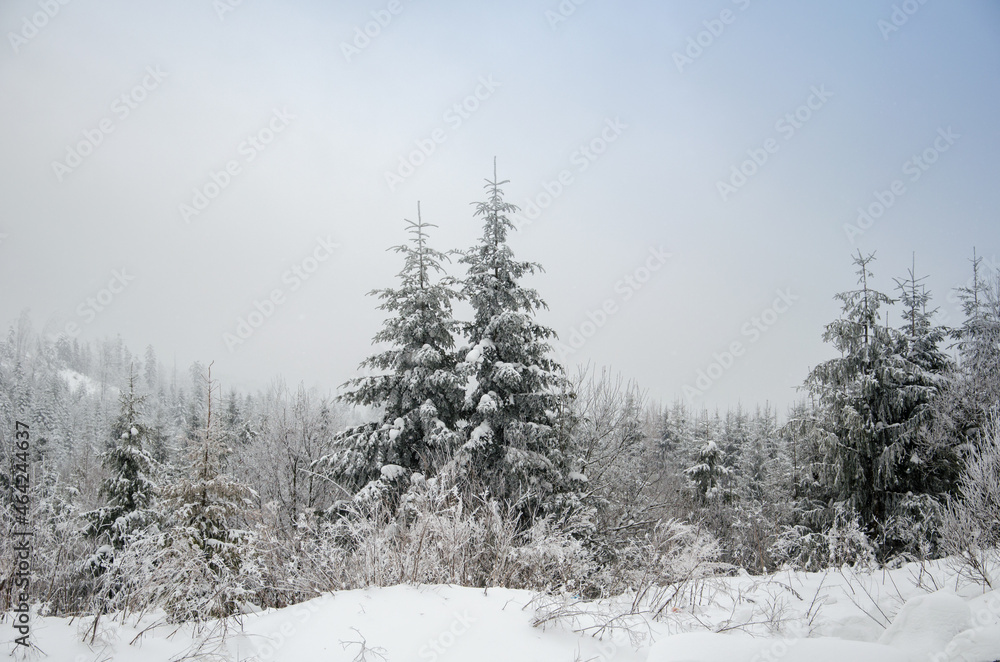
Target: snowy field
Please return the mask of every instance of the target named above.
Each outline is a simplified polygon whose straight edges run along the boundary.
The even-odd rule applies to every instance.
[[[249,614],[199,629],[166,624],[154,614],[124,620],[103,616],[95,628],[93,619],[35,618],[33,634],[40,659],[74,662],[151,662],[192,659],[239,661],[401,661],[552,662],[557,661],[634,662],[835,662],[987,662],[1000,659],[1000,595],[960,580],[946,561],[865,573],[847,568],[820,573],[781,572],[770,576],[716,578],[608,601],[581,602],[569,596],[559,599],[510,589],[479,589],[451,586],[400,586],[333,593],[289,608]]]

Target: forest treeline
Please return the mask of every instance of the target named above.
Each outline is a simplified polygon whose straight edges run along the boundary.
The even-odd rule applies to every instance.
[[[634,592],[714,574],[886,564],[953,555],[980,581],[992,583],[988,559],[1000,540],[997,408],[1000,401],[1000,281],[973,258],[969,285],[956,291],[965,319],[954,329],[935,325],[933,298],[912,270],[889,293],[874,289],[874,257],[855,256],[855,286],[836,295],[843,309],[821,335],[838,356],[804,372],[803,400],[781,414],[766,406],[722,412],[648,402],[639,387],[608,370],[585,368],[569,376],[553,357],[554,332],[535,319],[543,297],[522,282],[541,265],[516,260],[507,242],[514,212],[494,175],[475,211],[484,231],[477,244],[456,254],[432,249],[430,223],[407,220],[408,241],[396,248],[403,264],[395,285],[373,292],[387,318],[373,339],[381,349],[362,363],[363,376],[346,383],[339,397],[277,381],[260,393],[223,390],[209,363],[166,369],[151,346],[135,355],[118,338],[95,342],[37,333],[26,312],[0,342],[0,427],[7,439],[17,420],[30,425],[30,518],[34,531],[32,598],[46,613],[139,613],[159,608],[173,621],[199,620],[299,602],[326,591],[405,582],[517,587],[595,597]],[[0,544],[0,604],[14,604],[15,555],[9,538]],[[10,472],[3,472],[2,516],[9,531],[17,514]],[[470,320],[454,319],[452,304],[469,303]],[[14,445],[4,443],[6,467],[16,463]]]

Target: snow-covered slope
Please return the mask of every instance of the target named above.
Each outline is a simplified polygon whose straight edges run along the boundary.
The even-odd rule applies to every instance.
[[[818,573],[777,573],[768,577],[745,576],[713,579],[681,594],[654,618],[649,612],[629,615],[632,597],[593,603],[572,599],[540,598],[526,591],[438,586],[376,588],[335,593],[284,609],[254,613],[200,629],[166,625],[154,615],[122,623],[105,615],[93,630],[93,617],[74,620],[44,617],[34,619],[33,640],[52,660],[71,661],[157,662],[184,658],[268,662],[352,661],[537,662],[645,662],[989,662],[1000,659],[1000,596],[975,585],[956,583],[954,572],[943,562],[864,574],[845,569]],[[12,636],[7,635],[8,648],[13,651]]]
[[[710,633],[692,633],[663,638],[651,651],[647,662],[824,662],[990,662],[1000,659],[1000,628],[996,624],[996,611],[980,620],[993,622],[992,626],[976,627],[969,602],[946,590],[916,597],[907,601],[877,642],[857,641],[827,637],[813,638],[770,638]]]
[[[982,587],[958,584],[946,564],[940,562],[923,566],[916,564],[896,570],[864,574],[845,569],[822,573],[783,573],[770,578],[775,582],[788,583],[784,596],[771,590],[739,591],[739,579],[729,586],[752,605],[765,596],[771,596],[769,604],[760,609],[732,607],[732,623],[740,633],[695,632],[663,637],[653,646],[647,662],[863,662],[992,662],[1000,659],[1000,594],[982,592]],[[702,620],[712,618],[708,609]],[[715,621],[727,629],[730,623]]]
[[[88,629],[93,623],[92,617],[72,622],[62,618],[36,618],[33,639],[48,655],[47,659],[71,662],[106,660],[117,662],[164,662],[199,653],[211,660],[301,662],[378,661],[491,661],[614,660],[621,662],[640,662],[645,657],[634,650],[620,649],[611,644],[565,630],[543,631],[532,626],[532,593],[525,591],[438,586],[422,587],[396,587],[338,592],[284,609],[241,616],[242,625],[230,622],[224,643],[220,641],[221,628],[217,625],[198,634],[190,628],[156,624],[155,615],[124,625],[104,617],[98,624],[96,642],[91,646]]]
[[[72,369],[67,368],[59,371],[59,375],[67,385],[71,393],[82,387],[86,393],[91,394],[97,393],[100,389],[100,385],[93,379]]]

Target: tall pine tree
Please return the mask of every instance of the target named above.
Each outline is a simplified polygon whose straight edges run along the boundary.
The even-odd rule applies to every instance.
[[[113,435],[112,447],[101,456],[108,476],[101,485],[100,493],[108,502],[102,507],[85,515],[90,522],[86,531],[89,536],[107,540],[117,550],[123,549],[128,540],[129,536],[147,524],[151,518],[151,508],[155,487],[152,478],[154,462],[144,445],[150,431],[142,421],[142,407],[147,397],[135,394],[135,374],[130,371],[128,392],[122,392],[119,399],[120,409],[112,429]]]
[[[942,439],[933,433],[937,423],[935,417],[937,401],[949,387],[953,368],[952,362],[941,346],[948,334],[947,328],[933,324],[932,319],[937,310],[931,308],[931,295],[923,284],[926,277],[916,278],[914,264],[905,279],[896,279],[899,299],[903,307],[903,319],[896,338],[901,370],[896,373],[897,381],[903,386],[905,423],[899,436],[901,464],[898,473],[897,491],[921,494],[942,494],[951,490],[957,480],[960,467],[955,439]]]
[[[926,306],[928,297],[913,274],[899,285],[904,292],[905,321],[902,330],[893,329],[883,318],[882,307],[896,301],[871,287],[873,255],[863,256],[860,252],[856,258],[859,288],[836,295],[843,305],[841,318],[827,325],[824,336],[842,355],[815,367],[805,383],[819,402],[825,428],[831,433],[832,446],[829,450],[835,469],[835,485],[839,498],[849,503],[858,513],[863,527],[874,538],[885,536],[887,525],[914,493],[930,492],[929,478],[938,468],[936,458],[921,456],[921,439],[931,413],[930,404],[939,391],[948,362],[937,347],[943,332],[931,326]],[[891,540],[881,553],[895,552]]]
[[[252,491],[227,473],[227,461],[230,450],[222,436],[215,407],[219,386],[211,379],[211,363],[204,378],[206,401],[204,427],[188,444],[188,470],[167,492],[165,502],[168,525],[163,541],[172,570],[178,573],[178,585],[173,591],[168,610],[175,617],[184,618],[221,617],[235,613],[238,599],[245,597],[245,590],[240,584],[240,577],[250,546],[250,534],[239,526],[241,516],[251,504]]]
[[[561,367],[550,355],[554,331],[536,321],[536,313],[547,306],[536,291],[521,284],[522,279],[541,270],[540,264],[515,260],[507,238],[514,226],[509,217],[518,208],[504,200],[501,186],[508,182],[497,180],[495,162],[493,179],[485,181],[486,200],[476,204],[475,216],[482,218],[483,232],[480,242],[463,253],[460,262],[468,267],[462,294],[472,306],[474,316],[464,329],[472,347],[459,367],[467,377],[464,405],[470,433],[462,451],[472,478],[498,497],[516,500],[532,494],[532,508],[548,495],[565,489],[571,461],[567,438],[557,432],[568,384]]]
[[[372,343],[386,343],[387,348],[365,360],[360,366],[376,374],[352,380],[342,399],[352,404],[383,408],[381,421],[348,430],[337,439],[338,451],[324,459],[322,465],[347,486],[356,489],[379,477],[384,466],[397,465],[410,472],[433,474],[453,456],[458,440],[454,427],[462,406],[462,386],[456,372],[455,335],[457,327],[452,315],[452,303],[457,297],[454,280],[445,274],[444,264],[449,257],[429,246],[427,230],[435,226],[423,221],[418,202],[417,221],[406,220],[410,242],[390,249],[404,256],[403,267],[398,276],[400,286],[370,292],[383,301],[379,308],[389,314]]]
[[[832,434],[834,445],[830,450],[836,470],[835,482],[840,498],[849,502],[860,515],[868,531],[875,534],[878,523],[885,521],[890,505],[890,491],[895,481],[892,471],[896,458],[887,454],[888,449],[896,447],[900,431],[895,421],[896,395],[891,374],[895,366],[895,333],[882,321],[881,308],[894,302],[889,296],[874,289],[869,282],[873,277],[869,267],[875,255],[863,256],[860,251],[854,262],[857,267],[859,289],[843,292],[835,295],[842,303],[842,316],[826,326],[823,339],[840,352],[841,356],[815,366],[805,384],[817,399],[823,413],[824,425]]]
[[[955,417],[959,433],[972,443],[978,443],[992,411],[996,409],[1000,400],[1000,273],[994,274],[998,280],[992,284],[982,264],[982,258],[977,256],[974,251],[972,261],[973,274],[968,285],[956,290],[965,316],[963,324],[952,333],[956,340],[959,358],[958,377],[955,386]]]

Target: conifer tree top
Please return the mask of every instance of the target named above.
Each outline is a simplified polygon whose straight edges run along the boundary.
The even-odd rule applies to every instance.
[[[506,315],[522,313],[532,316],[538,309],[547,309],[547,305],[534,289],[521,286],[518,281],[523,277],[543,270],[540,264],[516,260],[507,242],[508,232],[515,227],[508,215],[518,212],[518,207],[505,201],[502,187],[508,180],[498,180],[494,160],[494,177],[485,181],[486,200],[475,204],[475,216],[483,218],[483,234],[478,244],[462,253],[460,261],[468,267],[463,293],[475,308],[475,318],[466,328],[470,341],[475,345],[486,339],[497,340],[497,334],[505,324],[502,318]],[[549,329],[538,329],[544,337],[555,336]]]

